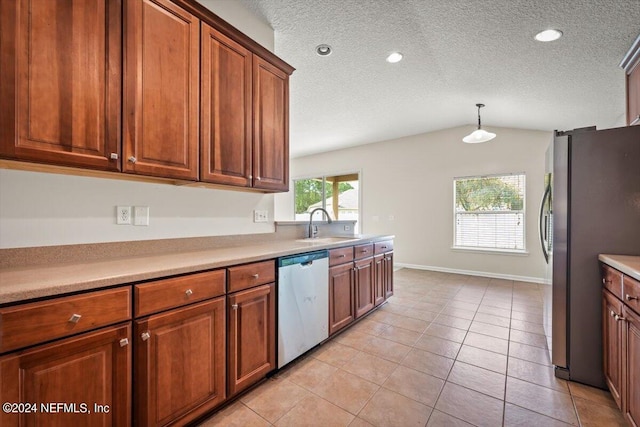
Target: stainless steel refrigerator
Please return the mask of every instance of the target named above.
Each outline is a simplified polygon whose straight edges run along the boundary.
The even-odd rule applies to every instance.
[[[602,287],[598,259],[599,253],[640,255],[640,126],[598,130],[587,128],[555,133],[554,139],[547,152],[547,173],[545,177],[546,188],[540,210],[540,239],[547,264],[547,286],[544,299],[545,331],[556,376],[605,389],[603,369],[602,326]]]

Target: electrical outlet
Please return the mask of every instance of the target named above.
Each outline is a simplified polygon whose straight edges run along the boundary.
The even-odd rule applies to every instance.
[[[351,226],[347,225],[344,225],[344,231],[349,231],[351,230]]]
[[[149,226],[149,206],[134,206],[134,226]]]
[[[254,210],[254,222],[257,223],[264,222],[268,222],[268,211],[264,210]]]
[[[132,223],[131,220],[131,207],[129,206],[117,206],[116,209],[116,223],[119,225],[129,225]]]

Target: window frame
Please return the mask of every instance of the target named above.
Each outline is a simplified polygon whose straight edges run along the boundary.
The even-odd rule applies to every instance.
[[[356,224],[357,234],[363,234],[363,225],[362,220],[363,216],[362,211],[362,192],[363,174],[361,170],[354,170],[352,169],[345,172],[324,173],[318,174],[311,174],[297,177],[292,179],[293,199],[292,208],[294,221],[302,221],[296,219],[296,201],[295,182],[300,180],[317,179],[322,179],[322,207],[326,210],[326,198],[327,178],[332,177],[350,175],[358,175],[358,217]],[[352,221],[350,220],[338,219],[337,221]],[[322,218],[324,221],[325,217],[323,212]]]
[[[453,224],[452,231],[452,239],[453,243],[451,247],[453,251],[491,254],[514,255],[528,255],[527,244],[527,223],[526,219],[527,215],[527,181],[525,172],[510,172],[506,173],[501,173],[477,175],[453,177],[452,184],[453,188],[452,215]],[[495,211],[506,214],[515,213],[522,213],[522,249],[500,248],[477,246],[467,246],[457,245],[457,239],[458,224],[457,226],[458,213],[456,204],[457,196],[456,182],[462,180],[489,178],[508,177],[512,176],[523,176],[523,183],[522,187],[523,191],[522,209],[510,211]],[[486,213],[490,215],[491,211],[468,211],[468,213]]]

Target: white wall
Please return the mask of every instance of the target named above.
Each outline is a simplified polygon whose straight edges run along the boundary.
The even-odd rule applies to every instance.
[[[169,184],[157,184],[6,170],[0,170],[0,248],[4,248],[154,239],[273,232],[273,195],[197,188],[176,187]],[[273,51],[274,37],[272,28],[249,12],[240,2],[233,0],[203,0],[201,3],[268,49]],[[117,205],[150,206],[150,227],[119,226],[115,224],[115,209]],[[252,209],[268,210],[270,223],[253,224]]]
[[[481,144],[465,144],[460,139],[474,129],[471,125],[294,159],[291,162],[291,178],[361,170],[362,214],[362,233],[395,234],[395,263],[438,269],[445,271],[453,270],[528,280],[541,280],[544,276],[544,262],[538,241],[537,217],[543,186],[545,150],[552,140],[552,133],[546,132],[499,128],[491,128],[498,135],[494,140]],[[453,177],[502,173],[526,172],[526,248],[529,255],[512,255],[473,253],[452,250],[453,236]],[[288,220],[292,218],[293,192],[276,196],[276,220]]]

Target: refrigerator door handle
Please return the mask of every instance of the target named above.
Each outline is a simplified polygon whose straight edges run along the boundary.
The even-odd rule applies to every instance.
[[[545,219],[544,211],[545,201],[546,201],[551,189],[550,185],[547,186],[543,195],[540,207],[539,222],[539,236],[543,254],[547,263],[548,263],[549,259],[549,254],[546,247],[546,239],[547,235],[545,225],[543,222]]]

